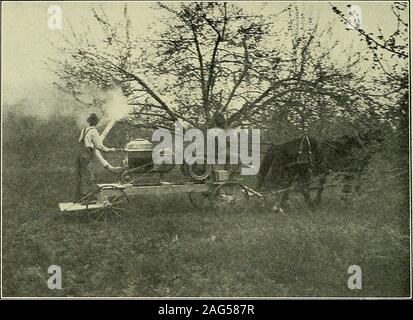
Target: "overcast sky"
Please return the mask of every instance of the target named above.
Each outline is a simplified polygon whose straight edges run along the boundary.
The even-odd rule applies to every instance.
[[[51,84],[54,79],[51,70],[44,65],[47,58],[51,58],[56,54],[49,41],[59,41],[59,32],[69,32],[69,20],[76,30],[84,30],[84,26],[90,24],[93,19],[89,8],[102,6],[111,18],[120,18],[124,3],[118,2],[62,2],[2,2],[2,71],[3,99],[4,103],[13,103],[24,97],[30,97],[44,104],[43,108],[48,108],[48,101],[42,101],[42,97],[49,101],[55,92]],[[351,2],[359,6],[362,10],[362,17],[363,27],[370,32],[376,32],[379,25],[387,33],[394,30],[393,20],[389,2]],[[153,9],[154,3],[148,2],[132,2],[128,4],[129,12],[133,25],[136,34],[146,32],[148,25],[155,22],[159,16],[160,11]],[[307,2],[301,4],[306,13],[319,17],[320,24],[338,20],[332,11],[328,2]],[[265,14],[276,13],[289,4],[285,2],[243,2],[238,4],[251,12],[261,12]],[[47,26],[47,21],[49,17],[48,7],[57,4],[62,7],[63,15],[63,30],[50,30]],[[333,30],[344,46],[348,46],[352,43],[360,45],[355,32],[345,31],[345,26],[341,23],[337,23]],[[333,3],[346,13],[346,6],[349,2]]]

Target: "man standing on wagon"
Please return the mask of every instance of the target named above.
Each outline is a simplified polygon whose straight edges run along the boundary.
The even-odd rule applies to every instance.
[[[79,200],[84,197],[87,193],[91,191],[95,179],[94,174],[94,162],[98,161],[102,166],[111,172],[115,173],[119,173],[125,170],[121,167],[115,167],[109,164],[109,162],[102,156],[101,152],[111,152],[118,151],[114,148],[107,148],[103,144],[96,126],[99,122],[99,117],[94,113],[92,113],[87,119],[89,126],[82,130],[79,139],[80,148],[77,158],[76,168],[77,182],[76,188],[75,201]]]

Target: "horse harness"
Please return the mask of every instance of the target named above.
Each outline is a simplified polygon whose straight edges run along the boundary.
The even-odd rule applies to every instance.
[[[296,164],[310,164],[312,163],[312,159],[311,144],[310,140],[306,134],[301,140],[300,142],[300,146],[297,157],[296,162]],[[308,147],[308,153],[304,152],[304,147],[306,143]]]

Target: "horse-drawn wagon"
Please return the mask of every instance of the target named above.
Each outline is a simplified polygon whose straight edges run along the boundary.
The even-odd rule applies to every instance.
[[[217,210],[222,206],[229,204],[233,206],[239,203],[244,203],[249,200],[251,196],[260,194],[234,178],[230,170],[223,170],[220,165],[204,164],[182,164],[179,171],[182,176],[187,177],[187,181],[180,182],[168,181],[166,175],[179,165],[162,163],[157,165],[152,159],[153,145],[146,139],[133,139],[126,144],[125,148],[118,150],[126,153],[123,163],[124,169],[120,176],[120,181],[116,183],[104,183],[96,184],[96,189],[75,202],[59,203],[61,213],[82,213],[98,219],[112,217],[120,217],[127,212],[130,207],[130,199],[152,195],[188,194],[189,200],[195,208],[202,210],[210,209]],[[170,150],[163,150],[163,152],[173,152]]]

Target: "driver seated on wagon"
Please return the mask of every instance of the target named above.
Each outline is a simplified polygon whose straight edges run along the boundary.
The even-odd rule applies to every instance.
[[[97,162],[107,170],[114,173],[119,173],[123,171],[123,167],[114,167],[103,157],[101,151],[106,152],[111,152],[118,151],[114,148],[109,148],[103,145],[102,140],[96,127],[99,122],[99,118],[95,113],[91,113],[87,120],[89,126],[82,130],[79,139],[80,146],[76,164],[77,180],[75,199],[77,201],[85,197],[87,193],[92,191],[95,178],[94,169],[96,162]]]

